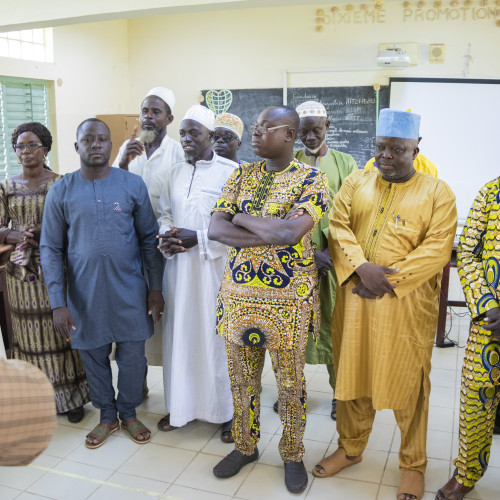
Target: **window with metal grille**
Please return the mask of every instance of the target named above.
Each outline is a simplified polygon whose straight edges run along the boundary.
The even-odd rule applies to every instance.
[[[22,168],[11,145],[11,139],[12,133],[17,126],[25,122],[40,122],[49,129],[48,82],[40,80],[33,80],[18,78],[9,78],[0,76],[0,182],[7,178],[21,172]],[[50,152],[46,162],[50,167]]]

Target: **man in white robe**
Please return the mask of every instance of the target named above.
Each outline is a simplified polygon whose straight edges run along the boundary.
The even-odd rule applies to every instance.
[[[208,108],[196,104],[188,110],[180,128],[180,138],[186,159],[173,165],[158,204],[160,229],[160,249],[167,258],[166,267],[165,295],[166,305],[163,337],[164,383],[166,406],[169,414],[158,422],[158,428],[163,431],[169,431],[196,419],[222,424],[221,440],[232,443],[231,427],[233,407],[224,341],[215,334],[216,314],[216,299],[225,266],[227,249],[225,245],[207,239],[207,233],[211,213],[226,181],[237,166],[235,162],[219,156],[211,150],[215,116]]]
[[[141,103],[140,122],[140,130],[133,133],[131,139],[126,141],[120,148],[113,165],[138,175],[144,180],[156,218],[158,219],[158,200],[163,189],[172,165],[177,162],[183,160],[184,154],[181,145],[167,134],[167,126],[171,124],[174,118],[172,114],[175,104],[175,97],[172,91],[164,87],[155,87],[148,92]],[[154,335],[146,341],[146,357],[150,366],[162,366],[162,322],[155,324]],[[143,394],[147,395],[148,390],[145,383]]]

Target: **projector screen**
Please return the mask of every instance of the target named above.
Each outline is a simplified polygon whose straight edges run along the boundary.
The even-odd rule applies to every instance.
[[[500,80],[390,78],[390,107],[402,110],[408,110],[421,115],[420,141],[420,151],[437,165],[440,178],[447,182],[456,195],[459,224],[464,223],[473,201],[479,190],[484,184],[500,175]]]

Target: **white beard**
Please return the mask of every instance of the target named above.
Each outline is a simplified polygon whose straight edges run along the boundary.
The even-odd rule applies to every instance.
[[[323,146],[325,144],[326,138],[325,138],[319,146],[320,147],[314,148],[316,149],[311,149],[306,147],[306,148],[312,155],[316,155],[316,153],[320,151],[320,150]]]
[[[157,137],[157,131],[155,130],[147,130],[141,129],[138,134],[139,138],[140,141],[147,144],[151,144]]]

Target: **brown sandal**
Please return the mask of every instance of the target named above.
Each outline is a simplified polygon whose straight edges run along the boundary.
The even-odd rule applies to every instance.
[[[423,497],[425,484],[424,476],[421,472],[413,470],[403,470],[400,482],[397,493],[397,498],[399,499],[401,494],[414,496],[415,500],[419,500]]]
[[[151,439],[151,431],[141,422],[137,419],[133,419],[126,421],[121,421],[121,427],[129,433],[131,438],[135,443],[140,444],[144,444],[148,443]],[[149,433],[149,438],[141,440],[137,439],[138,436],[145,433]]]
[[[333,454],[320,461],[313,469],[312,473],[315,477],[322,478],[333,476],[340,472],[342,470],[348,467],[356,464],[362,462],[362,457],[361,455],[351,460],[346,457],[346,451],[342,448],[338,448]]]
[[[99,423],[86,437],[85,446],[90,449],[96,449],[105,444],[111,434],[118,430],[120,426],[117,420],[114,424]],[[89,443],[87,438],[99,440],[98,444]]]
[[[438,490],[436,495],[435,500],[462,500],[466,494],[470,492],[475,486],[467,487],[460,483],[455,479],[455,475],[457,472],[455,469],[455,472],[451,479],[440,489]]]

